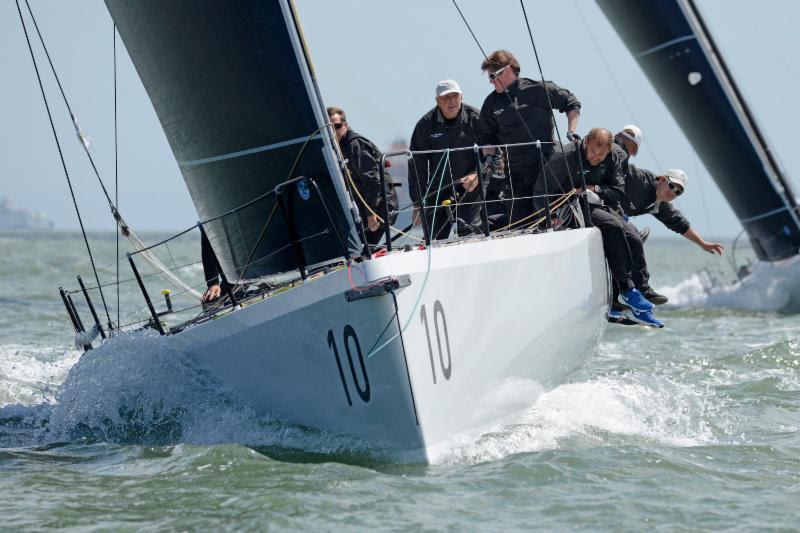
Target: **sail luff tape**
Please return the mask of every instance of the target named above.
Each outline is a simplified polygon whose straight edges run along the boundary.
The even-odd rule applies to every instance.
[[[322,138],[322,134],[317,134],[311,137],[302,137],[276,143],[256,147],[211,157],[196,160],[184,161],[179,161],[178,164],[181,167],[192,167],[239,157],[250,155],[257,153],[273,150],[288,146]]]

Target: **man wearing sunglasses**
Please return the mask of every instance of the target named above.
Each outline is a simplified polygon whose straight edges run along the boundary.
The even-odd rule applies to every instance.
[[[379,242],[385,233],[385,227],[379,217],[383,217],[384,212],[380,181],[380,165],[382,154],[376,145],[350,128],[344,111],[337,107],[328,107],[327,112],[334,129],[342,154],[347,162],[347,169],[352,183],[346,178],[349,187],[354,186],[353,196],[359,210],[367,244],[374,245]],[[390,216],[389,224],[393,224],[397,217],[398,202],[392,179],[387,171],[385,175],[385,187]]]
[[[554,130],[553,109],[566,114],[568,122],[567,139],[574,142],[579,139],[576,134],[581,105],[577,98],[568,90],[548,81],[544,86],[542,82],[519,76],[521,68],[513,53],[506,50],[498,50],[489,55],[481,65],[482,71],[486,72],[495,91],[486,97],[480,113],[481,145],[525,143],[542,140],[541,152],[534,146],[509,147],[507,156],[508,160],[506,171],[510,178],[510,191],[509,216],[512,224],[530,216],[534,210],[532,197],[533,189],[541,171],[542,156],[545,162],[554,151]]]
[[[651,214],[660,221],[669,229],[683,236],[711,254],[722,255],[724,248],[722,244],[706,241],[691,227],[689,222],[686,218],[671,202],[684,193],[688,180],[687,174],[679,169],[670,169],[659,175],[647,170],[630,165],[630,172],[626,177],[625,189],[627,202],[623,203],[623,209],[628,216],[635,216],[645,214]]]

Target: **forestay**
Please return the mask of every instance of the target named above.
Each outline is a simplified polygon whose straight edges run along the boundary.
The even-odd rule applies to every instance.
[[[108,8],[156,111],[201,220],[210,220],[260,197],[288,179],[304,176],[314,178],[327,202],[336,228],[353,253],[359,248],[348,195],[337,161],[333,138],[311,68],[291,3],[285,0],[246,0],[234,2],[144,0],[140,1],[106,0]],[[274,194],[233,213],[204,225],[214,249],[229,279],[238,279],[245,270],[248,278],[291,270],[299,266],[291,248],[286,218],[294,220],[304,263],[313,264],[343,255],[316,191],[304,183],[292,185],[284,196],[288,217],[277,208]],[[269,219],[269,226],[260,241],[258,237]]]
[[[637,0],[596,0],[634,56],[699,154],[749,236],[759,260],[774,261],[796,255],[800,246],[800,228],[797,200],[791,186],[781,171],[692,0],[674,0],[654,2],[644,2]]]

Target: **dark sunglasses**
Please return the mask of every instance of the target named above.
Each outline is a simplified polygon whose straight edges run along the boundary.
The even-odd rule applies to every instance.
[[[342,128],[345,124],[344,122],[340,122],[342,123],[337,123],[333,124],[334,128],[337,130]]]
[[[668,180],[667,185],[671,191],[676,195],[674,196],[679,196],[683,193],[683,189],[679,186],[669,181]]]
[[[507,65],[494,72],[489,73],[488,77],[491,82],[495,81],[502,72],[507,68],[508,68],[508,65]]]

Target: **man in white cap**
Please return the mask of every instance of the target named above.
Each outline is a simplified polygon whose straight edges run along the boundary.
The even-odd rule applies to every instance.
[[[722,255],[724,248],[720,243],[705,241],[690,225],[689,220],[671,203],[685,192],[688,181],[687,175],[681,169],[668,169],[660,175],[631,165],[630,172],[625,178],[625,189],[627,201],[622,204],[625,215],[632,216],[651,214],[660,221],[669,229],[692,241],[709,253]],[[667,297],[656,292],[649,286],[649,274],[643,256],[640,260],[634,262],[633,275],[639,284],[645,286],[640,292],[652,303],[658,305],[667,303]],[[608,317],[612,321],[625,323],[625,309],[617,302],[616,293]]]
[[[622,130],[615,135],[615,143],[625,150],[629,157],[633,157],[637,155],[643,139],[641,129],[635,125],[625,125]]]
[[[414,205],[414,223],[419,224],[424,220],[426,233],[432,240],[449,238],[453,221],[459,221],[459,234],[467,234],[481,230],[481,209],[475,153],[470,150],[449,152],[414,154],[409,166],[409,192]],[[417,123],[411,136],[410,151],[445,150],[449,148],[471,147],[479,142],[479,110],[463,102],[463,94],[456,80],[446,79],[436,84],[435,95],[436,106],[423,115]],[[490,187],[487,196],[491,194],[491,189],[502,190],[502,183],[493,184],[497,179],[487,177],[484,187]],[[419,209],[425,207],[424,218]]]
[[[722,255],[724,248],[722,244],[706,241],[691,227],[689,222],[683,214],[671,204],[676,198],[684,193],[688,182],[688,178],[685,172],[679,169],[668,169],[659,175],[651,171],[631,166],[631,173],[626,178],[626,196],[629,201],[627,205],[623,205],[624,212],[631,217],[643,214],[651,214],[671,230],[680,234],[706,251],[712,254]]]

